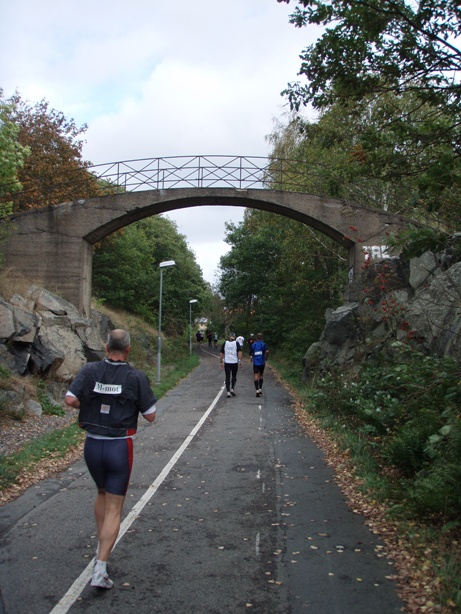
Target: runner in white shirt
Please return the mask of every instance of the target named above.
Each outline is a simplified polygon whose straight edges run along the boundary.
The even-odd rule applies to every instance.
[[[225,381],[228,399],[231,395],[236,396],[235,391],[235,386],[237,378],[237,372],[242,363],[242,348],[236,339],[235,341],[235,333],[229,333],[229,340],[223,343],[220,352],[220,367],[225,369]]]

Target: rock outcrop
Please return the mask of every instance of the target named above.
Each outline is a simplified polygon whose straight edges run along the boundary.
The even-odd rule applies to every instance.
[[[390,258],[367,266],[362,277],[361,300],[344,304],[336,310],[328,310],[326,314],[326,324],[319,341],[310,346],[304,357],[304,375],[306,379],[317,373],[322,373],[334,368],[358,368],[362,360],[374,360],[383,351],[392,352],[393,342],[398,341],[414,346],[426,354],[449,357],[461,363],[461,262],[452,263],[446,256],[428,252],[406,264],[399,258]],[[359,295],[355,287],[354,296]]]
[[[93,310],[90,318],[82,318],[75,306],[47,290],[31,284],[23,296],[16,294],[8,301],[0,296],[0,366],[11,375],[0,388],[0,402],[19,415],[25,413],[40,415],[42,410],[41,404],[35,399],[30,397],[30,389],[27,385],[27,376],[37,376],[45,382],[45,393],[51,404],[61,406],[66,387],[86,361],[99,360],[104,356],[104,345],[108,332],[113,326],[109,318]]]
[[[104,342],[112,325],[109,318],[93,310],[90,318],[82,318],[75,306],[45,289],[33,285],[28,288],[25,296],[15,295],[8,301],[0,296],[0,363],[11,375],[35,375],[49,381],[65,384],[71,381],[82,365],[89,360],[100,360],[104,355]]]

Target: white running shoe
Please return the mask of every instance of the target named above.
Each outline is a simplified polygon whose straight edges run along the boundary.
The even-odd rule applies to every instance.
[[[236,394],[234,390],[235,389],[231,389],[231,391],[230,391],[233,396],[236,396]]]
[[[111,589],[114,583],[109,577],[107,573],[102,573],[95,570],[92,575],[91,586],[94,587],[107,589]]]
[[[231,393],[229,392],[227,392],[227,398],[230,398],[231,397]]]
[[[95,569],[99,554],[99,542],[98,542],[96,550],[95,555],[93,562],[93,570]]]

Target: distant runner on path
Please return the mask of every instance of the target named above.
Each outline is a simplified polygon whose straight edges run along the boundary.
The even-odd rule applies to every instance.
[[[220,365],[222,369],[224,365],[225,375],[225,382],[227,393],[227,397],[236,396],[235,390],[235,386],[237,379],[237,374],[239,366],[242,364],[242,350],[240,344],[235,339],[235,333],[229,333],[229,340],[224,342],[222,345],[220,353]]]
[[[265,342],[264,343],[262,333],[258,333],[255,342],[250,345],[250,355],[253,363],[254,383],[256,391],[256,395],[258,398],[262,394],[262,390],[264,379],[264,375],[265,365],[268,357],[269,351]]]

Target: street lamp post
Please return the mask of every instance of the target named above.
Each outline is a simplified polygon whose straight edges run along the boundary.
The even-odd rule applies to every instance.
[[[159,302],[159,310],[158,333],[158,337],[157,360],[157,383],[160,383],[161,375],[160,377],[161,367],[161,328],[162,306],[162,280],[163,268],[176,265],[174,260],[170,260],[168,261],[164,261],[159,263],[160,273],[160,279]]]
[[[190,327],[189,331],[190,333],[189,338],[190,336],[190,356],[192,353],[192,333],[191,314],[191,306],[193,303],[197,303],[199,301],[196,299],[191,299],[189,302]]]

